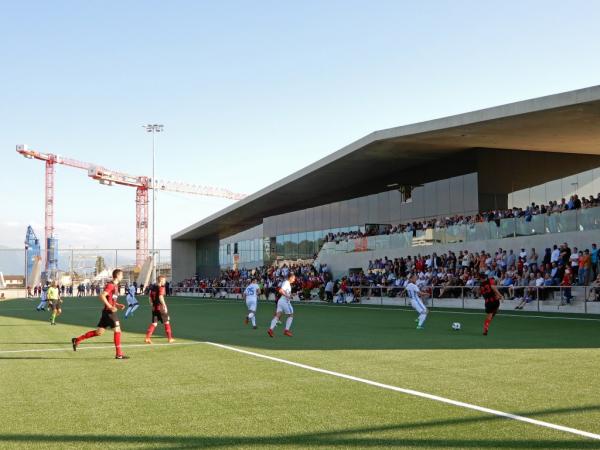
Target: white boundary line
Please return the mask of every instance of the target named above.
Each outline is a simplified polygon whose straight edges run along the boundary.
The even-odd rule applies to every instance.
[[[258,353],[253,352],[226,345],[210,342],[205,342],[206,344],[220,348],[264,359],[289,365],[307,370],[337,377],[373,386],[406,394],[460,407],[506,418],[560,431],[596,440],[600,440],[600,434],[597,434],[530,418],[500,411],[472,404],[454,400],[410,389],[403,388],[349,375],[299,363]]]
[[[1,349],[0,354],[23,353],[44,352],[68,351],[73,352],[71,345],[59,348],[35,349],[2,350]],[[122,348],[132,348],[141,347],[150,348],[159,346],[196,345],[204,343],[200,341],[196,341],[192,342],[177,342],[173,343],[143,344],[130,344],[122,345]],[[86,350],[109,349],[115,349],[114,345],[108,345],[104,346],[92,346],[78,347],[78,351]]]
[[[222,344],[211,342],[194,341],[181,343],[139,344],[131,344],[121,346],[127,348],[134,348],[139,347],[150,348],[159,346],[192,345],[204,344],[276,362],[300,368],[311,371],[365,384],[376,387],[406,394],[472,410],[527,423],[600,441],[600,434],[593,433],[526,417],[484,407],[410,389],[395,386],[320,368],[238,348]],[[59,348],[39,349],[1,350],[0,354],[67,351],[73,351],[68,346]],[[114,349],[113,345],[102,346],[82,347],[77,350]]]

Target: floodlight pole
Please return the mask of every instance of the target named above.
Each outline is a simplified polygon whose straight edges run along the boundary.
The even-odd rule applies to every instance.
[[[143,126],[147,132],[152,133],[152,182],[151,186],[152,190],[152,270],[151,281],[153,284],[156,280],[156,260],[155,233],[156,201],[155,167],[156,145],[156,133],[163,131],[164,127],[162,124],[148,124]]]

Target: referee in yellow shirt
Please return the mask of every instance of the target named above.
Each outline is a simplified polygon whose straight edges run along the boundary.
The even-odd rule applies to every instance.
[[[55,325],[56,317],[60,315],[62,311],[61,307],[62,301],[56,281],[53,281],[47,292],[47,298],[52,312],[51,319],[51,325]]]

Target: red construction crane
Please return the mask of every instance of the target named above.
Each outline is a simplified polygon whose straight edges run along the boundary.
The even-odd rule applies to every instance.
[[[90,178],[98,181],[102,184],[109,185],[117,184],[136,188],[136,266],[141,267],[148,255],[148,190],[152,188],[152,178],[144,176],[136,176],[107,169],[101,166],[68,158],[53,154],[39,152],[29,149],[27,145],[17,145],[16,151],[28,159],[34,159],[45,161],[46,165],[45,178],[45,242],[47,247],[49,238],[53,237],[54,231],[54,164],[60,164],[80,169],[86,170]],[[225,189],[197,185],[156,180],[155,189],[160,190],[239,200],[246,196],[243,194],[235,193]],[[48,258],[46,258],[46,270],[48,267]]]

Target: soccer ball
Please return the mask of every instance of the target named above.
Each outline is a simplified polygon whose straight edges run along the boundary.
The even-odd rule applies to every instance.
[[[456,331],[459,331],[461,328],[461,324],[457,322],[454,322],[452,325],[452,329]]]

